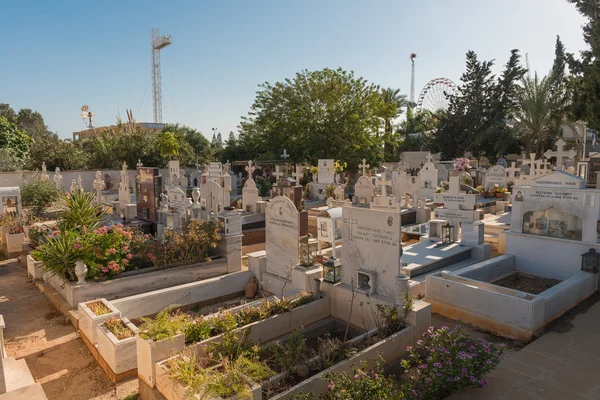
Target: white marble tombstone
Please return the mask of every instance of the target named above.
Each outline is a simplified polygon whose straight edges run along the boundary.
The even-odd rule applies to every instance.
[[[433,163],[429,162],[424,164],[419,173],[419,192],[420,196],[424,196],[427,198],[432,199],[438,184],[438,171]]]
[[[505,168],[499,165],[496,165],[491,167],[486,171],[483,182],[484,190],[488,191],[496,185],[501,188],[505,188],[507,185],[507,173]]]
[[[319,168],[318,177],[318,184],[333,184],[335,180],[334,177],[335,173],[334,166],[335,160],[331,159],[318,159],[318,170]]]
[[[265,215],[266,227],[266,270],[267,272],[280,277],[286,277],[290,269],[297,265],[299,258],[300,220],[300,215],[292,201],[288,198],[284,196],[277,196],[267,206]]]
[[[348,285],[353,285],[363,292],[376,293],[392,298],[396,298],[396,277],[400,268],[401,240],[401,222],[399,213],[394,211],[378,210],[348,206],[344,206],[342,224],[342,282]]]
[[[254,213],[258,212],[256,203],[260,198],[258,189],[253,179],[248,178],[246,181],[242,190],[242,204],[243,210],[249,212]]]
[[[371,177],[363,175],[358,180],[355,185],[354,197],[356,198],[356,203],[363,205],[369,205],[373,198],[375,191],[375,187],[372,183]]]
[[[202,199],[206,201],[206,207],[207,215],[211,215],[211,213],[218,214],[222,211],[225,206],[229,206],[229,204],[224,204],[223,192],[223,188],[215,181],[210,180],[204,184],[200,187],[200,191]]]

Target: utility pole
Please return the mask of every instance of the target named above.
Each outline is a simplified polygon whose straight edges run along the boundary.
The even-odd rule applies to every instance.
[[[159,37],[159,29],[151,29],[151,53],[152,69],[153,91],[153,119],[155,123],[162,123],[162,96],[161,75],[160,54],[160,50],[171,44],[171,36],[164,35]]]

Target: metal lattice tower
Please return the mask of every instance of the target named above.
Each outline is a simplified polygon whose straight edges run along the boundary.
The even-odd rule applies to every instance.
[[[159,36],[159,29],[151,29],[151,51],[152,69],[153,91],[153,118],[155,123],[162,123],[162,96],[161,75],[160,54],[160,50],[171,44],[171,37],[166,35]]]

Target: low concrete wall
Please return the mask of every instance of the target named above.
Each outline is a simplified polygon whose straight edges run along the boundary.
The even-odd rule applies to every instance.
[[[593,294],[598,288],[598,275],[583,271],[580,271],[578,274],[543,292],[539,296],[545,299],[545,305],[544,320],[547,322],[561,315],[576,304]]]
[[[539,295],[533,295],[475,280],[443,273],[428,276],[426,280],[426,301],[432,304],[433,311],[456,320],[462,320],[492,332],[524,341],[530,341],[534,333],[550,321],[559,316],[592,294],[597,288],[597,275],[585,272],[581,272]]]
[[[204,279],[208,279],[227,273],[227,263],[224,257],[207,262],[165,269],[153,269],[142,270],[110,280],[96,282],[89,280],[83,285],[69,282],[57,275],[48,274],[47,282],[63,297],[72,308],[76,308],[78,303],[99,298],[111,300],[159,289],[171,287]]]
[[[450,273],[450,275],[454,275],[472,279],[484,282],[488,282],[514,271],[515,267],[515,255],[504,255],[477,263]]]
[[[547,237],[542,237],[526,234],[510,232],[506,232],[506,252],[517,256],[515,268],[519,271],[539,276],[563,280],[570,278],[579,272],[581,268],[581,254],[588,252],[590,248],[595,248],[600,252],[600,244],[596,243],[590,243]],[[532,249],[544,249],[541,251],[532,251]]]
[[[156,314],[160,311],[173,304],[177,304],[181,306],[198,303],[216,298],[233,294],[244,290],[244,286],[253,274],[249,271],[238,272],[204,280],[147,292],[111,301],[111,304],[121,311],[122,315],[130,319]]]

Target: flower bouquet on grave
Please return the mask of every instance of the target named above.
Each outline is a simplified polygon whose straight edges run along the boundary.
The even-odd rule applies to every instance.
[[[457,158],[454,164],[453,163],[454,168],[460,171],[467,171],[469,168],[470,170],[470,162],[468,158]]]

